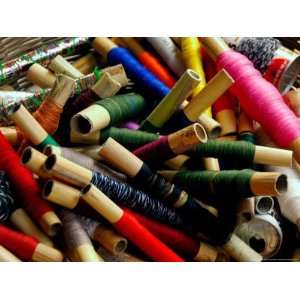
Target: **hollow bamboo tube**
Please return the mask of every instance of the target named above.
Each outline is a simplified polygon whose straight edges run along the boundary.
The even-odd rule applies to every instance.
[[[44,167],[52,176],[66,182],[82,187],[90,183],[92,176],[92,172],[86,168],[82,167],[75,163],[60,156],[53,154],[48,157],[45,162]]]
[[[102,106],[101,105],[93,104],[80,112],[74,115],[71,120],[71,130],[73,131],[77,131],[83,134],[88,134],[106,127],[110,124],[111,120],[109,112]]]
[[[80,198],[80,191],[77,189],[65,184],[55,180],[49,180],[44,184],[43,188],[42,193],[43,198],[47,199],[47,200],[64,207],[71,209],[75,208],[79,202]]]
[[[198,121],[205,129],[209,138],[214,139],[220,136],[222,128],[221,129],[221,124],[212,118],[206,115],[207,114],[202,114],[198,119]]]
[[[49,70],[41,65],[37,63],[34,63],[28,70],[26,74],[26,78],[32,83],[37,85],[42,88],[52,88],[55,82],[56,78],[56,76]]]
[[[249,119],[245,112],[243,111],[241,111],[239,116],[238,123],[238,131],[239,133],[248,132],[253,132],[254,130],[253,125],[253,121]]]
[[[107,98],[113,96],[121,89],[122,85],[116,80],[108,72],[104,72],[100,79],[92,86],[91,90],[102,99]]]
[[[140,53],[144,52],[144,50],[142,46],[132,37],[123,37],[121,38],[122,42],[124,42],[127,47],[134,55],[138,57],[140,54]]]
[[[55,213],[55,212],[50,211],[46,213],[41,217],[40,224],[44,231],[50,236],[55,236],[60,231],[61,227],[61,222]]]
[[[182,154],[180,154],[175,157],[168,160],[163,163],[168,167],[173,170],[179,170],[183,168],[184,168],[185,164],[190,158],[189,156]]]
[[[127,246],[127,239],[122,236],[114,231],[114,230],[104,225],[100,224],[95,228],[95,231],[93,232],[92,239],[99,242],[103,247],[111,253],[114,254],[122,253],[126,250]]]
[[[97,251],[105,260],[105,261],[112,262],[145,262],[145,261],[133,255],[126,252],[116,254],[112,254],[102,247],[99,247]]]
[[[100,255],[95,251],[94,247],[90,244],[84,244],[75,249],[77,256],[81,262],[100,262],[104,261]]]
[[[72,148],[73,150],[84,154],[98,161],[102,160],[104,159],[100,156],[99,152],[102,146],[98,145],[93,145],[93,146],[75,147]]]
[[[255,150],[254,161],[256,163],[272,165],[277,166],[281,166],[292,167],[293,157],[293,152],[288,150],[276,148],[260,146],[255,146]]]
[[[93,54],[90,53],[80,58],[73,63],[73,65],[77,70],[85,75],[86,75],[92,72],[97,63],[96,60],[96,59]]]
[[[220,171],[220,167],[219,162],[217,158],[209,157],[204,157],[203,160],[204,166],[206,170],[215,171]]]
[[[200,39],[202,43],[210,57],[211,57],[215,60],[216,60],[218,56],[222,53],[227,50],[229,50],[229,48],[225,41],[221,38],[215,37],[202,37]]]
[[[251,178],[250,181],[250,187],[252,191],[255,195],[260,195],[275,196],[280,195],[287,191],[287,177],[286,175],[275,172],[255,172]]]
[[[255,251],[250,247],[236,235],[234,234],[233,233],[229,241],[224,245],[223,244],[223,249],[233,258],[237,261],[242,262],[259,262],[263,260],[263,258],[260,254]]]
[[[85,134],[83,134],[78,131],[71,128],[70,137],[70,141],[73,143],[79,143],[91,145],[95,145],[99,144],[101,133],[101,131],[100,130]]]
[[[117,47],[117,45],[109,39],[105,37],[97,37],[93,40],[92,44],[93,48],[103,56],[106,57],[107,53],[112,49]]]
[[[207,84],[196,96],[192,98],[189,104],[184,109],[184,113],[191,122],[196,122],[199,116],[219,98],[234,82],[231,76],[222,68]]]
[[[54,103],[60,107],[63,108],[69,98],[73,92],[75,88],[75,80],[65,75],[59,74],[57,77],[55,82],[51,90],[49,95],[45,98],[45,101],[48,101]]]
[[[272,197],[268,196],[258,196],[256,197],[255,198],[255,207],[256,211],[260,214],[266,214],[273,210],[274,206],[274,200]]]
[[[18,262],[22,261],[18,258],[12,253],[8,250],[2,246],[0,244],[0,262]]]
[[[31,236],[35,238],[39,241],[46,245],[53,247],[53,242],[35,225],[28,215],[24,209],[20,208],[18,208],[12,213],[10,217],[10,221],[14,226],[27,235]]]
[[[234,110],[230,109],[225,109],[216,113],[215,117],[217,121],[221,124],[221,136],[232,135],[236,135],[237,131],[237,123],[235,114]]]
[[[193,259],[196,261],[203,262],[214,262],[217,260],[218,254],[218,250],[214,247],[206,243],[201,241],[201,243],[199,249],[197,253]]]
[[[29,146],[24,149],[21,158],[22,164],[23,164],[34,173],[38,175],[39,177],[44,178],[50,178],[51,176],[49,173],[44,170],[43,166],[47,158],[47,156],[32,147]]]
[[[48,136],[48,134],[43,128],[22,104],[21,105],[17,105],[14,109],[12,115],[11,113],[11,118],[22,131],[25,136],[35,145],[38,145],[45,140]]]
[[[20,135],[19,137],[18,132],[15,127],[0,127],[0,130],[1,132],[9,142],[12,146],[15,146],[19,144],[20,142]]]
[[[50,69],[56,73],[60,74],[64,74],[71,77],[71,78],[75,79],[85,76],[71,64],[60,55],[57,55],[54,59],[53,58],[48,66],[49,70]]]
[[[123,210],[118,206],[103,193],[99,190],[93,185],[89,183],[82,191],[82,199],[86,202],[99,213],[107,220],[111,223],[115,223],[119,221],[122,217],[123,213]]]
[[[168,136],[168,142],[169,146],[174,154],[180,154],[190,149],[194,146],[200,143],[206,143],[208,139],[207,136],[206,132],[203,126],[198,123],[195,123],[182,129],[176,132],[169,135]]]
[[[193,89],[200,81],[198,74],[192,70],[188,68],[182,75],[170,91],[161,101],[150,114],[146,119],[145,122],[149,122],[153,126],[157,128],[161,128],[168,120],[174,113],[180,105],[191,93]],[[140,127],[143,128],[143,123]]]
[[[33,254],[32,259],[33,261],[40,262],[61,262],[63,259],[63,254],[58,250],[54,248],[48,246],[42,243],[39,243],[36,248]]]
[[[102,68],[102,72],[107,73],[112,76],[112,78],[120,83],[122,87],[124,87],[128,85],[129,81],[126,74],[125,70],[122,64],[118,64],[116,65],[107,67],[103,69]]]
[[[143,165],[143,161],[130,152],[126,148],[122,146],[112,138],[108,138],[101,148],[99,154],[105,159],[112,165],[120,171],[128,175],[129,177],[134,178],[138,173],[141,169]]]

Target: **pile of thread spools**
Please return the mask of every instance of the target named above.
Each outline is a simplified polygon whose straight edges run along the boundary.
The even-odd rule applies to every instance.
[[[288,49],[276,38],[200,38],[194,37],[98,38],[0,38],[0,132],[0,261],[82,261],[89,262],[112,261],[205,262],[228,261],[297,261],[300,257],[300,93],[299,84],[300,60],[296,49]]]

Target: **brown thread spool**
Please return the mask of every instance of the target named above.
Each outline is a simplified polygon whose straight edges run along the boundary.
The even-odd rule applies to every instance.
[[[63,221],[63,225],[64,239],[70,252],[76,252],[75,256],[82,262],[99,262],[104,260],[97,254],[87,233],[82,226],[79,220],[76,215],[69,211],[62,209],[60,211],[60,215]]]
[[[30,67],[26,73],[26,77],[29,81],[38,86],[42,88],[52,88],[55,82],[56,78],[56,76],[49,70],[41,65],[37,63],[35,63]]]
[[[127,239],[122,236],[116,232],[111,228],[98,222],[91,219],[82,217],[81,220],[85,229],[89,235],[92,239],[98,242],[107,250],[112,254],[118,255],[117,254],[125,252],[125,251],[127,247]]]
[[[12,253],[2,246],[0,244],[0,262],[19,262],[22,261],[18,258]]]
[[[17,127],[0,127],[0,130],[1,132],[9,142],[12,146],[16,146],[19,145],[22,139],[22,134],[15,128]]]
[[[73,63],[73,65],[77,70],[85,75],[86,75],[92,72],[94,68],[97,64],[96,59],[93,54],[90,53],[80,58]]]
[[[54,59],[53,58],[48,66],[49,70],[50,69],[57,74],[64,74],[74,79],[80,78],[84,76],[84,75],[71,64],[67,61],[60,55],[57,55]]]
[[[51,177],[49,173],[44,170],[43,166],[47,158],[47,156],[32,147],[26,147],[23,151],[21,158],[21,162],[29,169],[40,177],[43,178],[47,178]]]
[[[77,189],[61,182],[54,180],[49,180],[44,184],[43,188],[42,193],[43,198],[48,200],[49,201],[64,207],[71,209],[75,208],[78,204],[80,199],[80,190]]]
[[[53,242],[37,227],[28,215],[24,209],[20,208],[18,208],[12,213],[10,217],[10,221],[14,226],[27,235],[31,236],[35,238],[42,243],[48,246],[53,247]]]

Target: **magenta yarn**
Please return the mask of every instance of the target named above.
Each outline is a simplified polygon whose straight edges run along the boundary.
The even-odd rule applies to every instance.
[[[229,90],[238,98],[242,108],[247,114],[251,118],[259,122],[266,132],[273,140],[277,145],[284,148],[288,148],[293,141],[300,136],[300,123],[294,114],[285,103],[284,100],[278,90],[269,82],[263,78],[259,71],[255,69],[252,63],[248,58],[241,54],[232,50],[228,50],[219,55],[217,62],[218,68],[222,68],[226,69],[235,81],[234,85]]]
[[[130,121],[129,121],[122,123],[120,126],[120,128],[126,128],[132,130],[137,130],[139,128],[139,124],[135,123],[137,122]]]

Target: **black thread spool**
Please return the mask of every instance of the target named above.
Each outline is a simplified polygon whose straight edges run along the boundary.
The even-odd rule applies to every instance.
[[[9,182],[5,172],[4,171],[0,171],[0,223],[7,221],[10,215],[14,209],[14,204],[15,204],[10,188]]]

